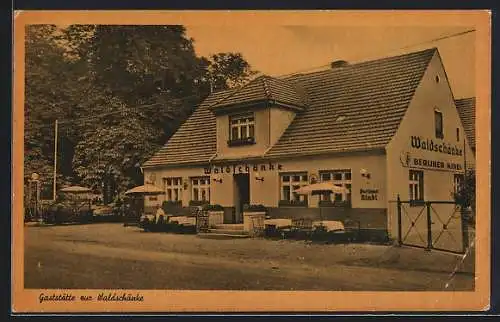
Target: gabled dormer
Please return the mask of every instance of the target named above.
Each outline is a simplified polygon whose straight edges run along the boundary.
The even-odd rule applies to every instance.
[[[297,114],[307,109],[307,97],[305,91],[295,83],[266,76],[261,76],[242,87],[231,92],[210,106],[210,110],[216,115],[217,135],[217,153],[214,159],[227,159],[245,157],[261,156],[276,142],[293,120]]]

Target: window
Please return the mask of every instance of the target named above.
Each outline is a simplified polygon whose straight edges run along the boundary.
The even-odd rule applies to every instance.
[[[234,144],[235,142],[246,143],[254,143],[255,139],[255,125],[254,116],[253,112],[248,114],[243,114],[230,116],[229,120],[230,124],[230,138],[229,143]]]
[[[192,196],[191,200],[194,201],[198,201],[209,202],[210,200],[210,177],[199,177],[197,178],[193,178],[191,179],[192,187]]]
[[[460,140],[460,132],[459,128],[456,128],[456,139],[458,143]]]
[[[461,174],[454,174],[454,192],[457,193],[460,191],[464,178],[465,177]]]
[[[307,173],[287,173],[285,174],[280,174],[280,194],[281,204],[299,204],[307,206],[308,198],[307,200],[307,195],[299,195],[293,191],[300,188],[300,187],[308,185],[308,177]]]
[[[322,182],[331,182],[338,187],[342,187],[346,189],[346,191],[342,193],[338,193],[327,195],[322,195],[322,201],[351,202],[351,189],[352,185],[351,174],[351,169],[346,170],[338,170],[320,171],[320,177]]]
[[[443,127],[443,117],[441,112],[437,110],[434,111],[435,121],[435,134],[437,138],[441,138],[442,139],[444,138]]]
[[[411,170],[409,172],[409,200],[412,201],[423,201],[423,171],[419,171]]]
[[[164,181],[165,183],[166,201],[174,201],[174,202],[183,200],[182,199],[182,178],[178,177],[173,177],[175,178],[165,178]]]

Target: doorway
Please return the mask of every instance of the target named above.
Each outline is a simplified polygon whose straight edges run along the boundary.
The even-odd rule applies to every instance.
[[[249,184],[250,186],[249,174],[234,174],[235,192],[235,203],[234,201],[235,209],[235,223],[243,223],[243,209],[244,205],[250,203],[250,189]]]

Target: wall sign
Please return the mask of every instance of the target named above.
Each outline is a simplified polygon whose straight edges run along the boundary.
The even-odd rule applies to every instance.
[[[435,142],[431,139],[432,140],[422,138],[419,136],[411,136],[410,140],[411,142],[411,147],[414,149],[418,149],[436,152],[450,155],[454,155],[461,156],[463,152],[461,148],[455,145],[450,144],[442,142]]]
[[[379,189],[360,189],[361,200],[378,200]]]
[[[401,164],[405,167],[412,168],[433,170],[442,171],[453,171],[451,172],[463,171],[463,164],[455,162],[438,160],[422,158],[414,157],[408,152],[402,152],[400,158]]]
[[[225,173],[240,174],[249,173],[252,171],[257,172],[257,171],[261,172],[270,171],[282,171],[282,164],[270,163],[264,164],[244,164],[224,165],[220,165],[209,167],[204,167],[204,173],[208,175],[209,174],[221,174]]]

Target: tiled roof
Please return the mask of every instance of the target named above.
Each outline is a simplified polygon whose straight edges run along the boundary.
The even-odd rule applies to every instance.
[[[288,81],[300,83],[307,91],[310,102],[308,109],[297,115],[276,144],[268,151],[267,156],[288,156],[318,153],[383,148],[395,134],[417,87],[436,49],[434,48],[418,52],[350,65],[325,71],[290,77]]]
[[[165,165],[206,162],[216,152],[216,122],[215,117],[208,107],[223,96],[230,94],[229,90],[212,94],[206,99],[180,127],[162,148],[161,148],[147,161],[142,165],[146,167]]]
[[[281,104],[301,110],[307,105],[307,96],[304,90],[300,88],[300,85],[289,82],[264,75],[253,80],[231,94],[224,97],[210,107],[216,111],[219,109],[243,104],[268,101],[277,104]]]
[[[171,165],[201,162],[207,162],[216,153],[216,121],[211,109],[254,101],[273,100],[292,105],[305,107],[295,118],[275,145],[264,156],[276,157],[383,148],[394,135],[403,117],[417,87],[436,48],[403,55],[349,65],[339,68],[319,72],[297,75],[283,79],[278,79],[267,76],[260,77],[237,90],[215,93],[205,100],[169,140],[144,166]]]
[[[455,99],[455,103],[466,134],[468,142],[472,149],[475,149],[475,97],[469,98]]]

